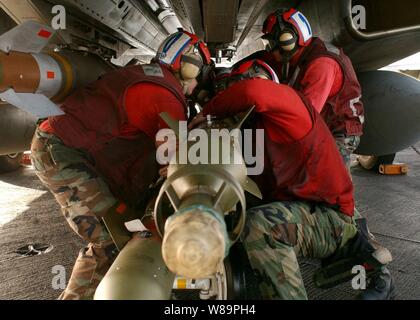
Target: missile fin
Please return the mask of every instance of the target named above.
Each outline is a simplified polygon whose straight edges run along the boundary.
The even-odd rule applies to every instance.
[[[244,190],[256,197],[260,199],[264,199],[263,198],[262,194],[258,186],[253,180],[248,177],[247,178],[244,186]]]
[[[179,131],[179,126],[178,122],[173,119],[168,113],[164,112],[163,112],[158,115],[162,118],[161,119],[165,121],[165,122],[169,127],[169,128],[173,130],[178,137]]]
[[[251,115],[255,108],[255,105],[251,107],[246,113],[239,121],[235,126],[235,129],[239,129],[241,128],[243,124],[250,115]]]
[[[55,32],[52,28],[39,23],[34,21],[26,21],[5,33],[0,36],[0,50],[6,53],[13,51],[28,53],[40,53],[48,43],[50,39],[54,36]]]
[[[121,217],[112,210],[110,210],[102,219],[114,243],[120,252],[131,238],[131,233],[124,225],[125,221],[122,220],[126,217]]]
[[[29,113],[32,114],[40,119],[45,118],[52,116],[64,115],[64,112],[60,108],[44,95],[40,94],[21,93],[17,93],[12,89],[8,90],[0,94],[0,98],[12,105]]]

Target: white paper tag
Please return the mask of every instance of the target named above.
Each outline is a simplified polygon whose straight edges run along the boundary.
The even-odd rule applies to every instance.
[[[160,66],[156,64],[152,64],[150,65],[143,65],[142,68],[145,75],[148,76],[161,77],[163,78],[164,76],[163,72]]]
[[[131,233],[146,231],[148,230],[139,219],[135,219],[137,220],[128,221],[130,222],[125,222],[125,225],[128,231],[133,232]]]

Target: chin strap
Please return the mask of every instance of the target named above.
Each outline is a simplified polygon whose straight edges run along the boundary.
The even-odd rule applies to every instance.
[[[284,84],[289,84],[290,63],[290,62],[294,56],[299,51],[300,47],[296,46],[292,51],[285,51],[278,47],[278,49],[283,59],[281,79],[281,83]],[[297,66],[299,66],[300,62],[303,61],[309,52],[309,50],[305,49],[305,50],[297,63]]]
[[[288,55],[283,55],[282,72],[280,82],[283,84],[287,84],[288,82],[290,65],[290,61],[291,57]]]
[[[283,84],[287,84],[288,82],[289,71],[290,65],[289,61],[288,61],[284,63],[283,62],[282,69],[282,73],[280,82]]]

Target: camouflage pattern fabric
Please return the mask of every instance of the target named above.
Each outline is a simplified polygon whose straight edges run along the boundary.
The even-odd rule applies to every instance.
[[[351,156],[360,144],[360,137],[358,136],[348,136],[348,137],[344,135],[335,135],[334,137],[339,151],[345,163],[347,168],[350,170],[351,160]]]
[[[306,202],[277,202],[250,209],[248,212],[246,227],[242,236],[242,240],[249,257],[251,265],[257,275],[260,284],[261,294],[264,299],[282,299],[287,300],[291,299],[306,300],[307,295],[299,268],[297,257],[320,258],[325,258],[331,255],[338,249],[342,247],[358,233],[357,228],[353,221],[346,222],[341,213],[333,209],[319,205],[315,206]]]
[[[62,141],[53,135],[46,134],[38,129],[33,139],[31,150],[31,159],[36,173],[42,182],[53,194],[60,205],[62,212],[71,228],[83,239],[89,243],[87,247],[82,249],[77,259],[70,279],[66,289],[61,295],[59,299],[92,299],[97,286],[114,260],[117,250],[106,228],[101,219],[110,208],[116,204],[116,200],[101,177],[99,177],[83,152],[65,146]]]
[[[334,136],[336,143],[337,147],[344,161],[347,168],[350,173],[350,176],[352,179],[351,174],[351,156],[360,144],[360,137],[358,136],[351,136],[347,137],[344,135],[336,135]],[[362,216],[356,207],[354,210],[354,219],[360,219],[363,217]],[[372,234],[370,234],[370,238],[374,238]]]

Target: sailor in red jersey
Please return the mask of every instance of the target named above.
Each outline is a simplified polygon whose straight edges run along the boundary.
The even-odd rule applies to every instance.
[[[256,119],[255,127],[265,129],[265,165],[263,174],[254,178],[262,191],[266,204],[249,210],[246,229],[243,239],[252,266],[259,276],[263,297],[271,299],[308,299],[297,260],[297,256],[326,259],[331,263],[338,257],[347,256],[355,257],[358,264],[365,264],[367,257],[374,256],[376,265],[371,266],[379,270],[392,259],[389,251],[382,247],[374,247],[369,241],[365,225],[358,225],[348,217],[353,216],[354,204],[352,182],[347,169],[336,147],[334,139],[322,118],[305,97],[286,85],[279,84],[274,72],[266,63],[256,60],[250,60],[238,66],[225,80],[228,84],[218,88],[229,87],[212,98],[201,113],[192,121],[191,126],[204,121],[208,115],[222,117],[236,114],[247,110],[255,105]],[[387,287],[378,289],[382,295],[374,296],[380,298],[391,295],[392,283],[387,283]],[[371,288],[365,291],[372,297],[377,289]]]
[[[335,138],[337,146],[347,166],[350,167],[350,157],[360,143],[360,137],[363,132],[364,110],[361,98],[361,88],[351,62],[342,50],[313,36],[312,29],[308,20],[302,13],[294,9],[279,9],[268,16],[263,24],[263,38],[269,41],[270,51],[260,51],[245,59],[257,58],[266,62],[273,68],[279,76],[281,82],[290,86],[303,94],[315,109],[323,118]]]
[[[32,145],[32,161],[38,177],[55,196],[69,224],[76,233],[90,244],[80,252],[67,287],[60,297],[62,299],[91,299],[100,281],[112,263],[117,252],[115,244],[102,219],[111,216],[125,217],[138,216],[135,210],[150,185],[156,181],[159,169],[155,154],[157,142],[155,140],[158,130],[167,127],[158,115],[164,111],[177,120],[186,120],[187,108],[185,96],[191,95],[198,82],[197,78],[203,78],[204,74],[211,62],[208,47],[194,35],[183,31],[169,36],[162,44],[152,64],[124,67],[106,74],[96,81],[70,95],[61,107],[66,115],[48,118],[37,130]]]

